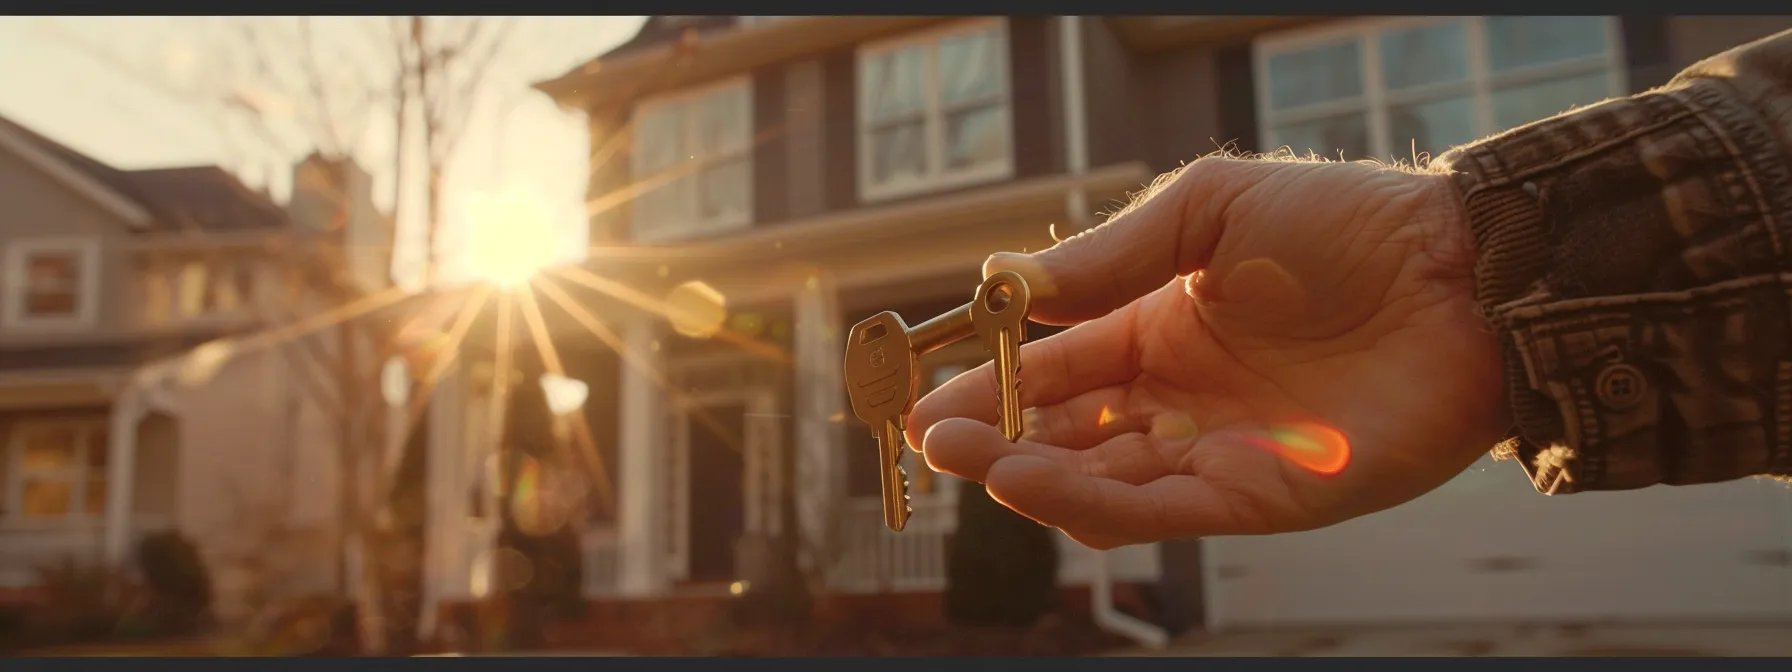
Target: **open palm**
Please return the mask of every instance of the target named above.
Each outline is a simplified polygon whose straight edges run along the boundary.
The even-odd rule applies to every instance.
[[[920,401],[909,425],[911,444],[921,446],[933,468],[984,483],[999,502],[1098,549],[1177,537],[1288,532],[1325,526],[1411,500],[1447,481],[1498,440],[1506,427],[1497,344],[1473,307],[1472,248],[1460,198],[1446,178],[1363,164],[1212,159],[1197,161],[1137,207],[1049,250],[1031,256],[997,255],[985,269],[1020,271],[1034,288],[1034,319],[1076,327],[1022,348],[1023,405],[1029,407],[1027,435],[1010,444],[993,428],[992,371],[988,366],[962,375]],[[1314,439],[1338,449],[1317,459],[1297,449]]]

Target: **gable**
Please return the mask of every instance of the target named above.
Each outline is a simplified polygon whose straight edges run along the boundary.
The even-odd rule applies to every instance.
[[[83,169],[72,164],[19,128],[9,123],[0,123],[0,150],[72,193],[89,202],[134,228],[148,227],[152,220],[150,213],[140,204]],[[2,188],[18,188],[10,185]]]

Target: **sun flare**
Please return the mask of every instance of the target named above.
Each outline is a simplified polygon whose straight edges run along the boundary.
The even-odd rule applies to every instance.
[[[505,287],[516,287],[525,284],[540,271],[560,260],[559,239],[546,206],[539,198],[524,190],[511,189],[495,193],[478,193],[468,197],[469,239],[466,267],[475,278]]]

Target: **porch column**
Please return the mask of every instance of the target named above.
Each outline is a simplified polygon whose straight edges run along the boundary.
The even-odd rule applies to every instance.
[[[469,450],[462,422],[468,402],[465,392],[465,378],[460,361],[446,366],[433,389],[417,392],[431,395],[425,421],[429,432],[425,496],[429,505],[426,513],[423,560],[423,607],[420,611],[419,631],[425,638],[435,635],[441,602],[447,597],[459,596],[470,588],[470,570],[464,564],[469,484],[466,476]]]
[[[624,354],[620,374],[619,424],[620,428],[618,495],[618,592],[625,597],[648,596],[658,593],[665,582],[666,544],[666,480],[663,475],[667,446],[664,394],[659,384],[665,360],[656,345],[663,331],[658,319],[639,316],[624,326]]]
[[[806,571],[826,570],[815,566],[827,560],[809,549],[828,549],[829,513],[841,499],[844,485],[841,452],[849,422],[843,396],[843,331],[835,284],[826,274],[810,275],[795,297],[795,367],[796,483],[802,484],[796,491],[797,520],[801,537],[811,542],[802,545],[804,555],[798,559]]]
[[[117,395],[112,406],[109,424],[108,458],[108,490],[103,531],[103,551],[105,564],[115,567],[124,565],[128,559],[135,466],[137,447],[137,427],[146,413],[146,408],[139,382],[135,378]]]

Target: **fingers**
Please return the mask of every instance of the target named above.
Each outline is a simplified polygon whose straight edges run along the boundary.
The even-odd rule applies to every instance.
[[[1087,391],[1125,382],[1136,377],[1138,361],[1133,346],[1133,311],[1129,310],[1103,318],[1083,323],[1065,331],[1021,346],[1021,407],[1027,408],[1057,404]],[[995,372],[992,364],[986,364],[960,375],[922,398],[911,413],[906,429],[906,439],[911,446],[923,445],[927,430],[945,418],[963,417],[994,425],[998,416]]]
[[[1072,324],[1102,316],[1164,285],[1176,276],[1188,274],[1205,266],[1223,230],[1223,216],[1231,202],[1253,182],[1246,173],[1266,166],[1262,163],[1216,157],[1196,160],[1179,173],[1159,179],[1168,183],[1137,206],[1103,224],[1032,255],[1003,253],[992,256],[984,265],[985,276],[1003,270],[1013,270],[1027,279],[1032,293],[1031,319],[1050,324]]]
[[[1173,452],[1179,452],[1193,438],[1182,440],[1180,446],[1170,446],[1147,435],[1137,433],[1122,435],[1085,450],[1076,450],[1025,439],[1011,443],[1005,440],[996,428],[967,419],[950,419],[937,425],[927,434],[923,452],[930,468],[970,480],[984,482],[995,464],[1005,458],[1021,455],[1051,460],[1081,474],[1136,484],[1146,483],[1174,472]]]
[[[1052,460],[1030,455],[1017,455],[1001,459],[990,468],[986,485],[992,497],[1015,511],[1042,524],[1058,528],[1081,543],[1100,549],[1173,538],[1234,534],[1244,531],[1244,525],[1235,517],[1223,494],[1195,476],[1170,475],[1139,485],[1085,475]]]

